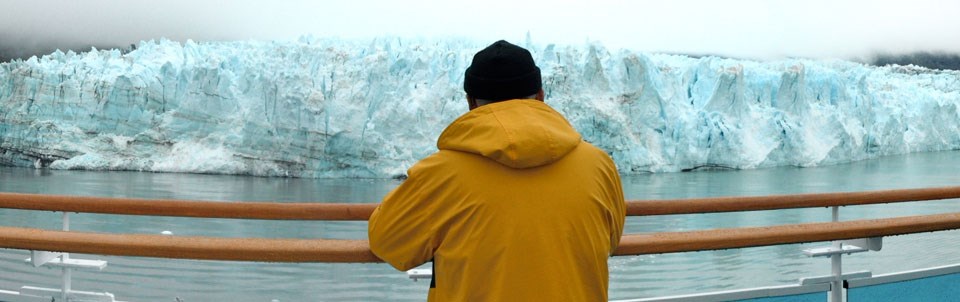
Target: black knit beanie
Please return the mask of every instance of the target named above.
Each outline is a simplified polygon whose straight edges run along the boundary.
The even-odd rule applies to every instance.
[[[530,52],[525,49],[505,41],[500,40],[487,47],[476,54],[473,58],[471,66],[465,70],[464,89],[469,96],[484,100],[497,101],[526,97],[537,93],[542,87],[540,70],[535,64]]]

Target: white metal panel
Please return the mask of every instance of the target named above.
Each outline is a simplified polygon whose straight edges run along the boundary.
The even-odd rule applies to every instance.
[[[637,299],[610,301],[613,302],[716,302],[782,296],[822,292],[825,293],[830,290],[830,283],[823,283],[821,284],[776,286],[757,288],[714,292],[672,296]]]
[[[905,281],[929,277],[951,274],[960,273],[960,264],[955,264],[944,266],[902,272],[879,275],[869,278],[847,280],[848,288],[853,288],[881,284]]]
[[[99,260],[93,260],[77,259],[69,258],[64,261],[62,258],[57,258],[50,260],[46,261],[43,265],[54,267],[77,269],[84,269],[103,270],[107,265],[107,261]],[[32,258],[27,258],[25,261],[29,263],[33,263]]]
[[[110,293],[100,292],[74,291],[69,291],[68,296],[68,301],[108,302],[115,302],[114,295]],[[24,286],[21,289],[21,294],[25,294],[38,296],[59,297],[62,293],[61,289],[44,288],[40,287]]]
[[[837,277],[833,275],[825,275],[827,276],[806,277],[800,279],[800,284],[802,285],[822,283],[828,283],[832,282],[837,281]],[[872,276],[872,273],[869,271],[859,271],[855,272],[847,273],[842,274],[841,280],[845,280],[857,278],[868,278]]]
[[[9,302],[51,302],[51,297],[49,296],[44,297],[40,296],[25,295],[15,291],[0,290],[0,301]]]
[[[64,254],[59,252],[35,251],[31,251],[31,258],[28,258],[28,262],[30,262],[35,267],[39,267],[57,258],[61,257]]]

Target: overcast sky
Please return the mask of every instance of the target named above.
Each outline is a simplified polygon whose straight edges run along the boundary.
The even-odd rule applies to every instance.
[[[589,1],[557,0],[544,1],[500,0],[459,1],[445,0],[360,0],[326,1],[291,0],[285,1],[211,0],[0,0],[0,50],[53,47],[74,48],[92,45],[128,45],[144,39],[164,38],[179,40],[293,39],[304,34],[325,37],[367,38],[387,35],[425,37],[468,37],[490,42],[500,38],[520,42],[529,31],[535,43],[581,44],[586,41],[597,41],[609,48],[700,54],[714,54],[755,58],[779,58],[787,56],[852,58],[878,52],[899,53],[917,51],[940,51],[960,53],[960,1],[952,0],[817,0],[795,1],[751,0],[669,0],[657,1],[593,0]]]

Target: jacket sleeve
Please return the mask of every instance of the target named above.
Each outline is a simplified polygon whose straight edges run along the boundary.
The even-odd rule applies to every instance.
[[[610,230],[610,255],[613,255],[620,243],[620,239],[623,235],[623,224],[626,219],[627,211],[627,205],[623,198],[623,187],[620,181],[620,176],[614,169],[614,175],[613,177],[616,183],[613,195],[613,204],[611,208],[613,213],[613,229]]]
[[[611,159],[610,164],[613,168],[611,178],[610,195],[612,196],[611,200],[612,204],[610,205],[612,220],[612,227],[610,233],[610,254],[613,255],[619,245],[623,233],[626,211],[626,206],[624,198],[624,194],[620,177],[618,172]]]
[[[407,270],[423,264],[433,258],[433,254],[439,243],[439,237],[436,231],[438,218],[435,213],[437,207],[436,203],[429,199],[430,191],[437,189],[427,187],[427,181],[423,176],[416,172],[414,167],[408,172],[409,178],[387,195],[369,219],[368,235],[372,252],[383,260],[399,270]]]

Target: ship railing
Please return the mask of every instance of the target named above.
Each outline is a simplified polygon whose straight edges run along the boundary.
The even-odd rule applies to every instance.
[[[0,248],[32,250],[30,264],[61,267],[64,282],[59,290],[24,286],[18,291],[0,291],[0,301],[48,301],[59,297],[60,301],[82,300],[113,301],[113,295],[72,290],[69,273],[75,269],[103,269],[107,262],[69,258],[71,253],[180,259],[271,262],[332,262],[343,263],[382,262],[369,251],[368,241],[360,239],[302,239],[232,238],[143,234],[113,234],[71,231],[69,227],[69,213],[98,213],[103,214],[275,220],[346,220],[365,221],[378,204],[327,203],[225,202],[68,196],[10,193],[0,193],[0,208],[26,210],[63,212],[63,229],[53,230],[0,226]],[[772,297],[776,294],[827,291],[830,301],[844,301],[846,280],[869,277],[869,273],[842,273],[841,255],[879,249],[882,237],[918,233],[960,229],[960,212],[929,215],[845,221],[839,221],[839,207],[847,206],[949,199],[960,199],[960,186],[880,191],[684,199],[627,201],[627,216],[640,216],[711,213],[822,207],[832,207],[833,221],[829,222],[624,235],[614,255],[638,255],[743,248],[787,244],[833,241],[830,247],[805,250],[806,255],[830,257],[832,268],[832,275],[804,279],[800,285],[718,293],[713,296],[700,295],[688,300],[682,296],[635,300],[639,301],[723,301],[724,297]],[[409,272],[411,278],[428,277],[421,272]]]

